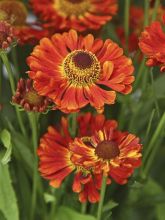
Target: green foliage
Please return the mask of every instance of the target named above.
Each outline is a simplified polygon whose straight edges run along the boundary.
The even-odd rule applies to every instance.
[[[1,162],[0,165],[0,212],[1,210],[0,216],[2,216],[7,220],[19,220],[19,214],[17,202],[16,196],[12,185],[11,178],[9,171],[9,169],[8,165],[3,165]]]
[[[6,149],[5,154],[4,154],[2,159],[1,160],[2,164],[6,165],[4,164],[6,164],[10,161],[11,157],[12,150],[11,137],[10,133],[5,129],[0,133],[0,139],[3,145]]]
[[[92,216],[88,215],[84,215],[77,212],[67,207],[63,206],[61,207],[59,207],[57,213],[57,214],[54,220],[56,219],[61,220],[97,220]]]

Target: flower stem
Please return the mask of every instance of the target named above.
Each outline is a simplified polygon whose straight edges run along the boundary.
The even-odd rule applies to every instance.
[[[129,16],[130,12],[129,14],[130,6],[130,0],[125,0],[125,4],[124,15],[125,20],[124,18],[124,28],[125,32],[126,46],[126,51],[128,54],[129,47],[128,49],[129,45]]]
[[[9,62],[8,58],[5,52],[3,53],[2,51],[0,54],[3,62],[5,66],[8,73],[8,75],[10,83],[12,93],[14,96],[15,90],[15,84],[13,74],[13,70],[12,72],[11,66]]]
[[[30,216],[30,220],[33,220],[34,218],[34,214],[36,205],[37,193],[37,180],[38,168],[37,170],[38,164],[36,151],[38,144],[38,132],[37,117],[36,113],[32,112],[28,114],[29,118],[30,126],[31,124],[32,136],[33,145],[34,157],[34,162],[33,179],[33,183],[32,194],[31,211]]]
[[[15,84],[14,80],[13,73],[12,69],[7,56],[5,52],[1,52],[0,55],[5,66],[7,71],[10,83],[11,90],[13,95],[14,95],[15,91]],[[22,132],[25,137],[27,136],[26,133],[26,129],[25,129],[21,115],[17,106],[15,106],[16,113],[19,125]]]
[[[77,113],[72,113],[69,117],[69,125],[70,123],[69,127],[70,133],[72,137],[75,137],[76,136],[77,126]]]
[[[2,80],[3,80],[2,71],[3,66],[2,65],[2,60],[0,58],[0,101],[3,101],[1,100],[2,96],[2,83],[3,85]]]
[[[143,165],[144,163],[143,168],[144,166],[143,173],[146,175],[147,174],[151,165],[156,152],[157,152],[157,148],[160,146],[156,143],[160,140],[160,137],[164,128],[165,128],[165,112],[162,117],[154,134],[152,137],[147,149],[144,155],[143,160]]]
[[[138,87],[139,83],[140,83],[144,68],[145,68],[145,58],[143,58],[140,65],[137,75],[136,80],[134,84],[134,89],[135,91]]]
[[[153,69],[152,67],[150,73],[151,77],[151,81],[153,94],[154,102],[158,117],[159,119],[160,117],[160,112],[158,103],[155,90],[155,86],[153,74]]]
[[[19,66],[17,56],[17,52],[16,47],[13,47],[11,51],[12,60],[15,68],[15,75],[18,81],[19,75]]]
[[[160,4],[160,0],[155,0],[154,10],[152,16],[152,21],[155,21],[157,16],[157,12]]]
[[[104,200],[106,188],[107,178],[108,177],[103,175],[102,183],[101,192],[101,196],[100,194],[101,197],[99,202],[97,214],[97,218],[95,219],[100,220],[103,218],[101,218],[102,214],[102,212]]]
[[[145,14],[144,21],[144,27],[146,27],[149,23],[149,10],[150,4],[150,0],[145,0],[144,3],[144,16]]]
[[[81,209],[81,213],[84,214],[86,213],[87,206],[87,202],[83,203],[82,202]]]

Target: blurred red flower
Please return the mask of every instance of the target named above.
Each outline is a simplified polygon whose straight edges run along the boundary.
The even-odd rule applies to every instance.
[[[53,29],[58,30],[68,30],[72,28],[79,31],[83,31],[89,29],[98,29],[108,21],[111,20],[112,16],[116,14],[118,6],[117,4],[117,0],[96,0],[98,1],[92,0],[78,0],[80,1],[72,0],[30,0],[34,12],[40,17],[42,22],[44,22],[46,27],[53,27]]]
[[[4,0],[0,1],[0,8],[1,20],[2,20],[6,21],[12,25],[14,34],[17,37],[19,45],[20,44],[24,44],[28,43],[33,44],[37,43],[40,39],[46,36],[48,36],[48,31],[43,29],[40,25],[33,23],[27,23],[26,19],[27,21],[28,12],[24,4],[25,3],[23,3],[19,1]]]
[[[165,34],[162,27],[161,23],[157,21],[154,21],[150,26],[146,27],[144,31],[143,31],[139,40],[139,46],[143,53],[147,56],[147,60],[146,65],[151,66],[160,66],[160,69],[162,72],[165,71]],[[164,22],[165,24],[165,19]]]

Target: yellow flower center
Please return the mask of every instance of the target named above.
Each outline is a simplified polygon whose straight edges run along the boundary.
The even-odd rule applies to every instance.
[[[95,154],[100,158],[105,160],[109,160],[114,158],[118,156],[120,153],[119,147],[118,146],[116,142],[112,141],[103,141],[101,142],[97,145],[97,146],[95,150]]]
[[[24,4],[22,2],[16,1],[11,1],[2,0],[4,1],[0,1],[0,18],[1,20],[5,20],[12,24],[12,25],[16,26],[20,26],[25,24],[27,16],[27,11]]]
[[[43,99],[43,97],[37,94],[38,93],[34,90],[31,90],[29,91],[25,94],[24,99],[30,104],[34,105],[38,105],[42,103]]]
[[[73,84],[80,85],[88,85],[94,83],[98,80],[100,75],[101,69],[100,63],[97,58],[94,54],[88,51],[80,50],[75,50],[67,55],[62,64],[62,71],[69,81],[70,82]]]
[[[89,9],[91,5],[90,1],[88,0],[55,0],[54,7],[58,12],[61,15],[65,17],[71,16],[73,15],[77,16],[82,15],[89,10]]]

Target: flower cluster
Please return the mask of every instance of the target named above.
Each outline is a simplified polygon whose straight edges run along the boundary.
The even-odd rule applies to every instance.
[[[82,203],[88,200],[92,203],[99,201],[99,191],[101,187],[102,177],[107,175],[107,184],[110,184],[112,179],[119,184],[123,184],[127,183],[128,179],[132,174],[135,168],[139,167],[141,163],[141,145],[138,138],[134,135],[127,132],[122,132],[117,129],[117,122],[114,120],[106,120],[103,115],[92,116],[93,115],[88,113],[79,116],[77,120],[79,127],[77,138],[72,138],[68,131],[68,120],[62,117],[60,129],[55,128],[51,126],[48,128],[48,132],[41,138],[38,150],[38,155],[40,159],[39,168],[42,176],[50,181],[50,185],[56,188],[58,188],[66,177],[72,173],[74,173],[74,178],[72,187],[73,191],[79,194],[79,199]]]
[[[91,113],[79,114],[75,122],[78,128],[74,137],[69,133],[69,123],[68,118],[62,117],[60,125],[56,127],[50,126],[46,134],[41,138],[37,153],[39,157],[39,171],[44,178],[50,181],[50,185],[56,188],[60,187],[65,178],[72,175],[73,179],[72,190],[79,194],[79,200],[82,202],[90,201],[92,203],[99,202],[102,179],[106,176],[106,184],[110,184],[112,180],[119,184],[126,184],[129,178],[133,173],[135,168],[139,167],[141,163],[141,156],[142,146],[138,137],[132,134],[118,130],[118,123],[114,120],[107,120],[103,114],[105,105],[115,104],[118,93],[126,95],[132,92],[132,85],[135,79],[134,75],[134,67],[130,58],[124,55],[124,50],[118,46],[119,45],[110,39],[103,40],[91,34],[85,34],[90,30],[97,30],[113,18],[111,17],[116,14],[118,7],[117,0],[34,0],[30,0],[30,5],[33,11],[38,17],[36,21],[31,23],[27,22],[28,12],[23,2],[14,0],[10,1],[1,0],[0,3],[0,48],[5,49],[10,47],[14,39],[17,38],[20,44],[32,43],[36,45],[31,53],[27,58],[27,62],[29,69],[27,72],[29,79],[19,79],[16,91],[12,98],[12,102],[27,111],[40,112],[46,113],[52,103],[51,110],[59,110],[65,113],[79,112],[83,108],[89,105],[96,109],[98,115],[92,115]],[[148,58],[147,65],[161,65],[162,72],[165,67],[165,52],[164,50],[165,36],[159,22],[154,22],[151,26],[146,28],[141,37],[139,45],[141,49]],[[137,37],[142,29],[142,22],[139,18],[144,12],[132,7],[130,12],[138,16],[131,16],[130,27],[135,30],[130,36],[130,41],[135,43],[129,47],[131,52],[137,49],[138,41]],[[123,44],[125,43],[124,32],[120,27],[117,31]],[[10,80],[14,85],[14,79],[12,82],[10,74]],[[157,43],[153,47],[153,41]]]

